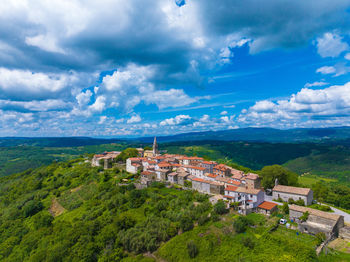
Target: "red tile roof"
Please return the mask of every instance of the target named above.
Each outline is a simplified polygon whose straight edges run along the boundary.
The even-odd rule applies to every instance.
[[[248,179],[255,180],[259,178],[259,175],[252,173],[248,173],[246,177],[246,179]]]
[[[221,164],[214,166],[214,169],[218,169],[222,171],[226,171],[228,168],[225,166],[227,165]]]
[[[226,186],[225,190],[230,191],[236,192],[234,191],[236,191],[238,187],[232,186],[231,185],[227,185],[227,188]]]
[[[154,174],[154,172],[152,172],[145,170],[147,171],[144,171],[140,174],[142,175],[146,175],[146,176]]]
[[[261,203],[258,207],[266,210],[272,210],[275,206],[276,208],[277,204],[272,202],[265,201]]]
[[[215,178],[219,175],[213,174],[209,173],[211,174],[207,174],[207,176],[213,178]]]

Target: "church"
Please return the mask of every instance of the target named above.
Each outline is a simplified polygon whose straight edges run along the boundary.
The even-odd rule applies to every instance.
[[[152,150],[145,150],[144,153],[144,157],[154,157],[159,155],[158,146],[156,136],[154,139],[153,146]]]

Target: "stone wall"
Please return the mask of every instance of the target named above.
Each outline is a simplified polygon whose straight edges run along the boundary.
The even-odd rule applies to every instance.
[[[348,226],[344,227],[339,230],[339,237],[341,238],[350,240],[350,227]]]
[[[312,196],[309,195],[308,197],[300,195],[293,194],[280,192],[273,191],[273,199],[278,199],[280,197],[283,201],[288,202],[288,201],[291,197],[294,201],[296,201],[300,199],[304,200],[304,202],[306,205],[310,205],[312,202]]]

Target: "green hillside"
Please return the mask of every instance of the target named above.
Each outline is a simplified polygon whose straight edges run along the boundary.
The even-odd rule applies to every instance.
[[[132,183],[118,186],[122,179],[134,180],[135,177],[115,168],[107,171],[97,168],[93,168],[81,158],[67,162],[55,163],[38,169],[0,178],[0,261],[7,261],[172,261],[264,261],[268,258],[273,261],[347,261],[348,255],[341,253],[333,253],[324,257],[317,258],[314,250],[318,240],[314,237],[302,234],[296,235],[295,231],[286,231],[281,228],[270,232],[276,222],[276,218],[268,219],[256,214],[248,216],[243,228],[234,226],[241,216],[225,214],[219,204],[213,208],[206,196],[193,191],[186,191],[173,188],[166,188],[161,184],[155,184],[149,188],[137,191]],[[189,259],[189,254],[194,255],[195,259]]]

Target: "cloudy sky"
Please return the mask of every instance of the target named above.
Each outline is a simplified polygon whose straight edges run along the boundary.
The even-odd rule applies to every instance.
[[[0,6],[0,136],[79,136],[112,137],[163,135],[195,131],[228,129],[251,126],[283,128],[341,126],[350,125],[350,4],[348,0],[312,0],[306,1],[284,0],[247,0],[243,1],[225,0],[216,1],[208,0],[49,0],[9,0]]]

